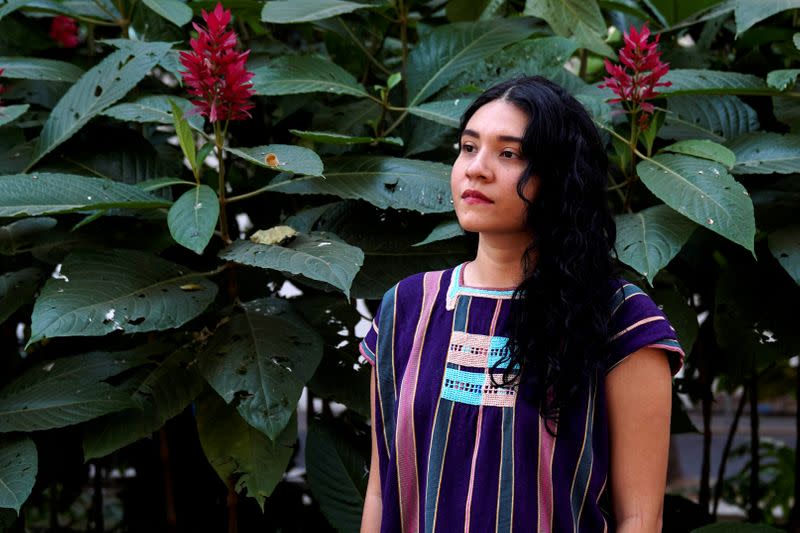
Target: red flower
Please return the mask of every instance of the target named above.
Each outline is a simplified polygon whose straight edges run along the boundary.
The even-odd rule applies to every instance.
[[[180,52],[180,61],[186,69],[182,74],[191,95],[198,99],[192,101],[196,112],[208,117],[211,122],[222,120],[239,120],[250,116],[248,110],[255,106],[248,100],[254,93],[250,80],[254,75],[244,67],[250,50],[240,53],[236,52],[237,38],[236,34],[226,28],[231,19],[231,12],[218,3],[215,9],[210,13],[202,10],[202,17],[206,24],[206,28],[193,24],[198,33],[197,39],[190,39],[191,52]]]
[[[49,34],[50,38],[60,46],[66,48],[73,48],[77,47],[79,43],[77,22],[72,18],[65,16],[56,16],[51,22]]]
[[[608,101],[612,103],[625,102],[633,113],[642,112],[639,116],[639,127],[645,127],[648,119],[647,115],[653,113],[655,106],[645,101],[656,97],[660,94],[654,90],[658,87],[668,87],[672,83],[658,81],[669,71],[669,64],[660,61],[661,52],[657,50],[660,35],[656,35],[653,41],[649,43],[650,31],[645,23],[639,33],[632,25],[629,33],[624,33],[624,46],[619,52],[619,60],[622,65],[614,65],[606,58],[605,63],[606,71],[612,76],[604,78],[604,83],[598,87],[609,87],[618,97]]]

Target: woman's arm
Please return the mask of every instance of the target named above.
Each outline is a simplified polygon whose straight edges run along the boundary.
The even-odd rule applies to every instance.
[[[662,350],[653,348],[642,348],[627,358],[607,375],[605,382],[608,406],[611,450],[610,457],[610,477],[613,512],[619,533],[648,533],[661,531],[663,504],[669,447],[672,381],[667,358]]]
[[[379,465],[375,427],[375,409],[376,381],[375,370],[374,366],[372,370],[370,392],[372,420],[372,443],[371,460],[368,483],[363,512],[362,516],[361,533],[376,533],[380,531],[382,507]]]

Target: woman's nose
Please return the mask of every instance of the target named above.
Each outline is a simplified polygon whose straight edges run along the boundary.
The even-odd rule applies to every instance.
[[[466,177],[474,179],[478,178],[485,179],[492,179],[492,172],[491,167],[486,159],[488,154],[487,154],[482,150],[478,150],[470,160],[465,170]]]

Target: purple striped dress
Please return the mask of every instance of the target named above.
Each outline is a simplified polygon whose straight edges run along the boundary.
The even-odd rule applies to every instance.
[[[476,533],[599,531],[614,530],[608,511],[609,434],[603,382],[600,375],[561,416],[557,438],[546,432],[533,398],[514,387],[495,387],[489,372],[507,352],[510,300],[514,290],[473,288],[463,285],[463,264],[449,270],[417,274],[401,281],[385,294],[370,331],[359,346],[362,354],[375,366],[377,378],[375,418],[383,509],[381,533],[455,532]],[[671,325],[649,296],[628,282],[614,281],[607,372],[636,350],[646,346],[662,347],[670,357],[673,374],[681,366],[683,354]]]

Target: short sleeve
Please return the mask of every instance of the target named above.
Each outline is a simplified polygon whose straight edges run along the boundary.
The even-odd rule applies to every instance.
[[[637,350],[647,347],[664,349],[668,357],[672,375],[676,374],[683,365],[684,352],[678,341],[676,333],[665,314],[645,292],[635,285],[624,281],[618,287],[612,298],[611,305],[612,312],[609,325],[608,360],[605,373],[609,372]]]
[[[376,359],[378,335],[379,330],[378,325],[380,317],[380,311],[381,305],[379,305],[371,324],[370,329],[359,345],[359,351],[373,367],[376,363]]]

